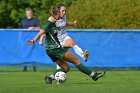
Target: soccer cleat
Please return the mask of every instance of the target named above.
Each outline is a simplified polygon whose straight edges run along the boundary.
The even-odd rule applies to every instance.
[[[52,78],[48,76],[47,75],[44,79],[47,85],[48,84],[52,84]]]
[[[83,58],[85,62],[87,61],[89,53],[87,49],[84,53],[84,58]]]
[[[105,70],[104,72],[96,73],[92,76],[92,79],[95,81],[99,79],[99,78],[104,76],[105,74]]]

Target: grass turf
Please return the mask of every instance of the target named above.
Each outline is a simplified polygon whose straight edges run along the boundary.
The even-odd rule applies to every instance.
[[[58,85],[57,85],[55,81],[50,85],[46,85],[43,79],[44,78],[46,74],[50,74],[53,72],[0,72],[0,93],[139,93],[140,91],[140,71],[108,71],[104,77],[97,81],[96,82],[92,80],[92,79],[78,71],[72,71],[68,73],[67,74],[67,80],[64,84]]]

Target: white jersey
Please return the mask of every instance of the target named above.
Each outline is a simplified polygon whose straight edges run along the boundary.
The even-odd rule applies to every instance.
[[[55,26],[61,29],[59,30],[57,36],[61,45],[63,46],[63,44],[64,44],[66,40],[70,38],[67,33],[66,30],[66,16],[63,16],[61,19],[57,20],[55,24],[57,25]]]

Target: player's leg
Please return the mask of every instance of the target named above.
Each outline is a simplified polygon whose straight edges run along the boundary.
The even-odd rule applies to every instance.
[[[36,64],[34,62],[32,66],[33,66],[33,71],[36,72],[37,71],[36,68]]]
[[[59,60],[56,62],[57,64],[60,68],[61,69],[57,69],[54,73],[55,76],[55,72],[56,74],[59,70],[60,71],[67,73],[69,70],[70,72],[70,68],[68,64],[69,63],[65,63],[67,62],[63,60]]]
[[[27,71],[27,64],[24,64],[23,69],[24,72]]]
[[[67,73],[70,69],[69,65],[63,60],[58,60],[56,63],[59,65],[60,69],[57,69],[52,75],[48,76],[47,76],[44,78],[46,82],[46,84],[52,84],[52,82],[55,78],[55,74],[60,71],[65,72],[63,73]]]
[[[79,70],[85,74],[90,76],[92,79],[96,81],[97,79],[98,81],[98,78],[102,77],[105,73],[106,72],[101,72],[99,73],[93,72],[82,64],[79,59],[75,57],[72,53],[68,52],[67,51],[64,55],[63,59],[69,62],[70,62],[76,66]]]
[[[82,50],[79,46],[75,44],[73,40],[71,38],[70,39],[68,35],[65,39],[66,39],[64,44],[63,45],[64,48],[69,48],[69,47],[74,49],[75,53],[76,53],[81,57],[83,58],[86,63],[88,56],[88,54],[89,54],[87,49],[84,53]],[[67,39],[67,37],[68,37],[68,38]]]

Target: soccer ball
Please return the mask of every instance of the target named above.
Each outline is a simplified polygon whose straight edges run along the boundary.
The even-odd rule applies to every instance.
[[[57,84],[61,84],[65,82],[66,80],[66,73],[65,73],[61,71],[57,72],[55,75],[55,79],[57,82]]]

